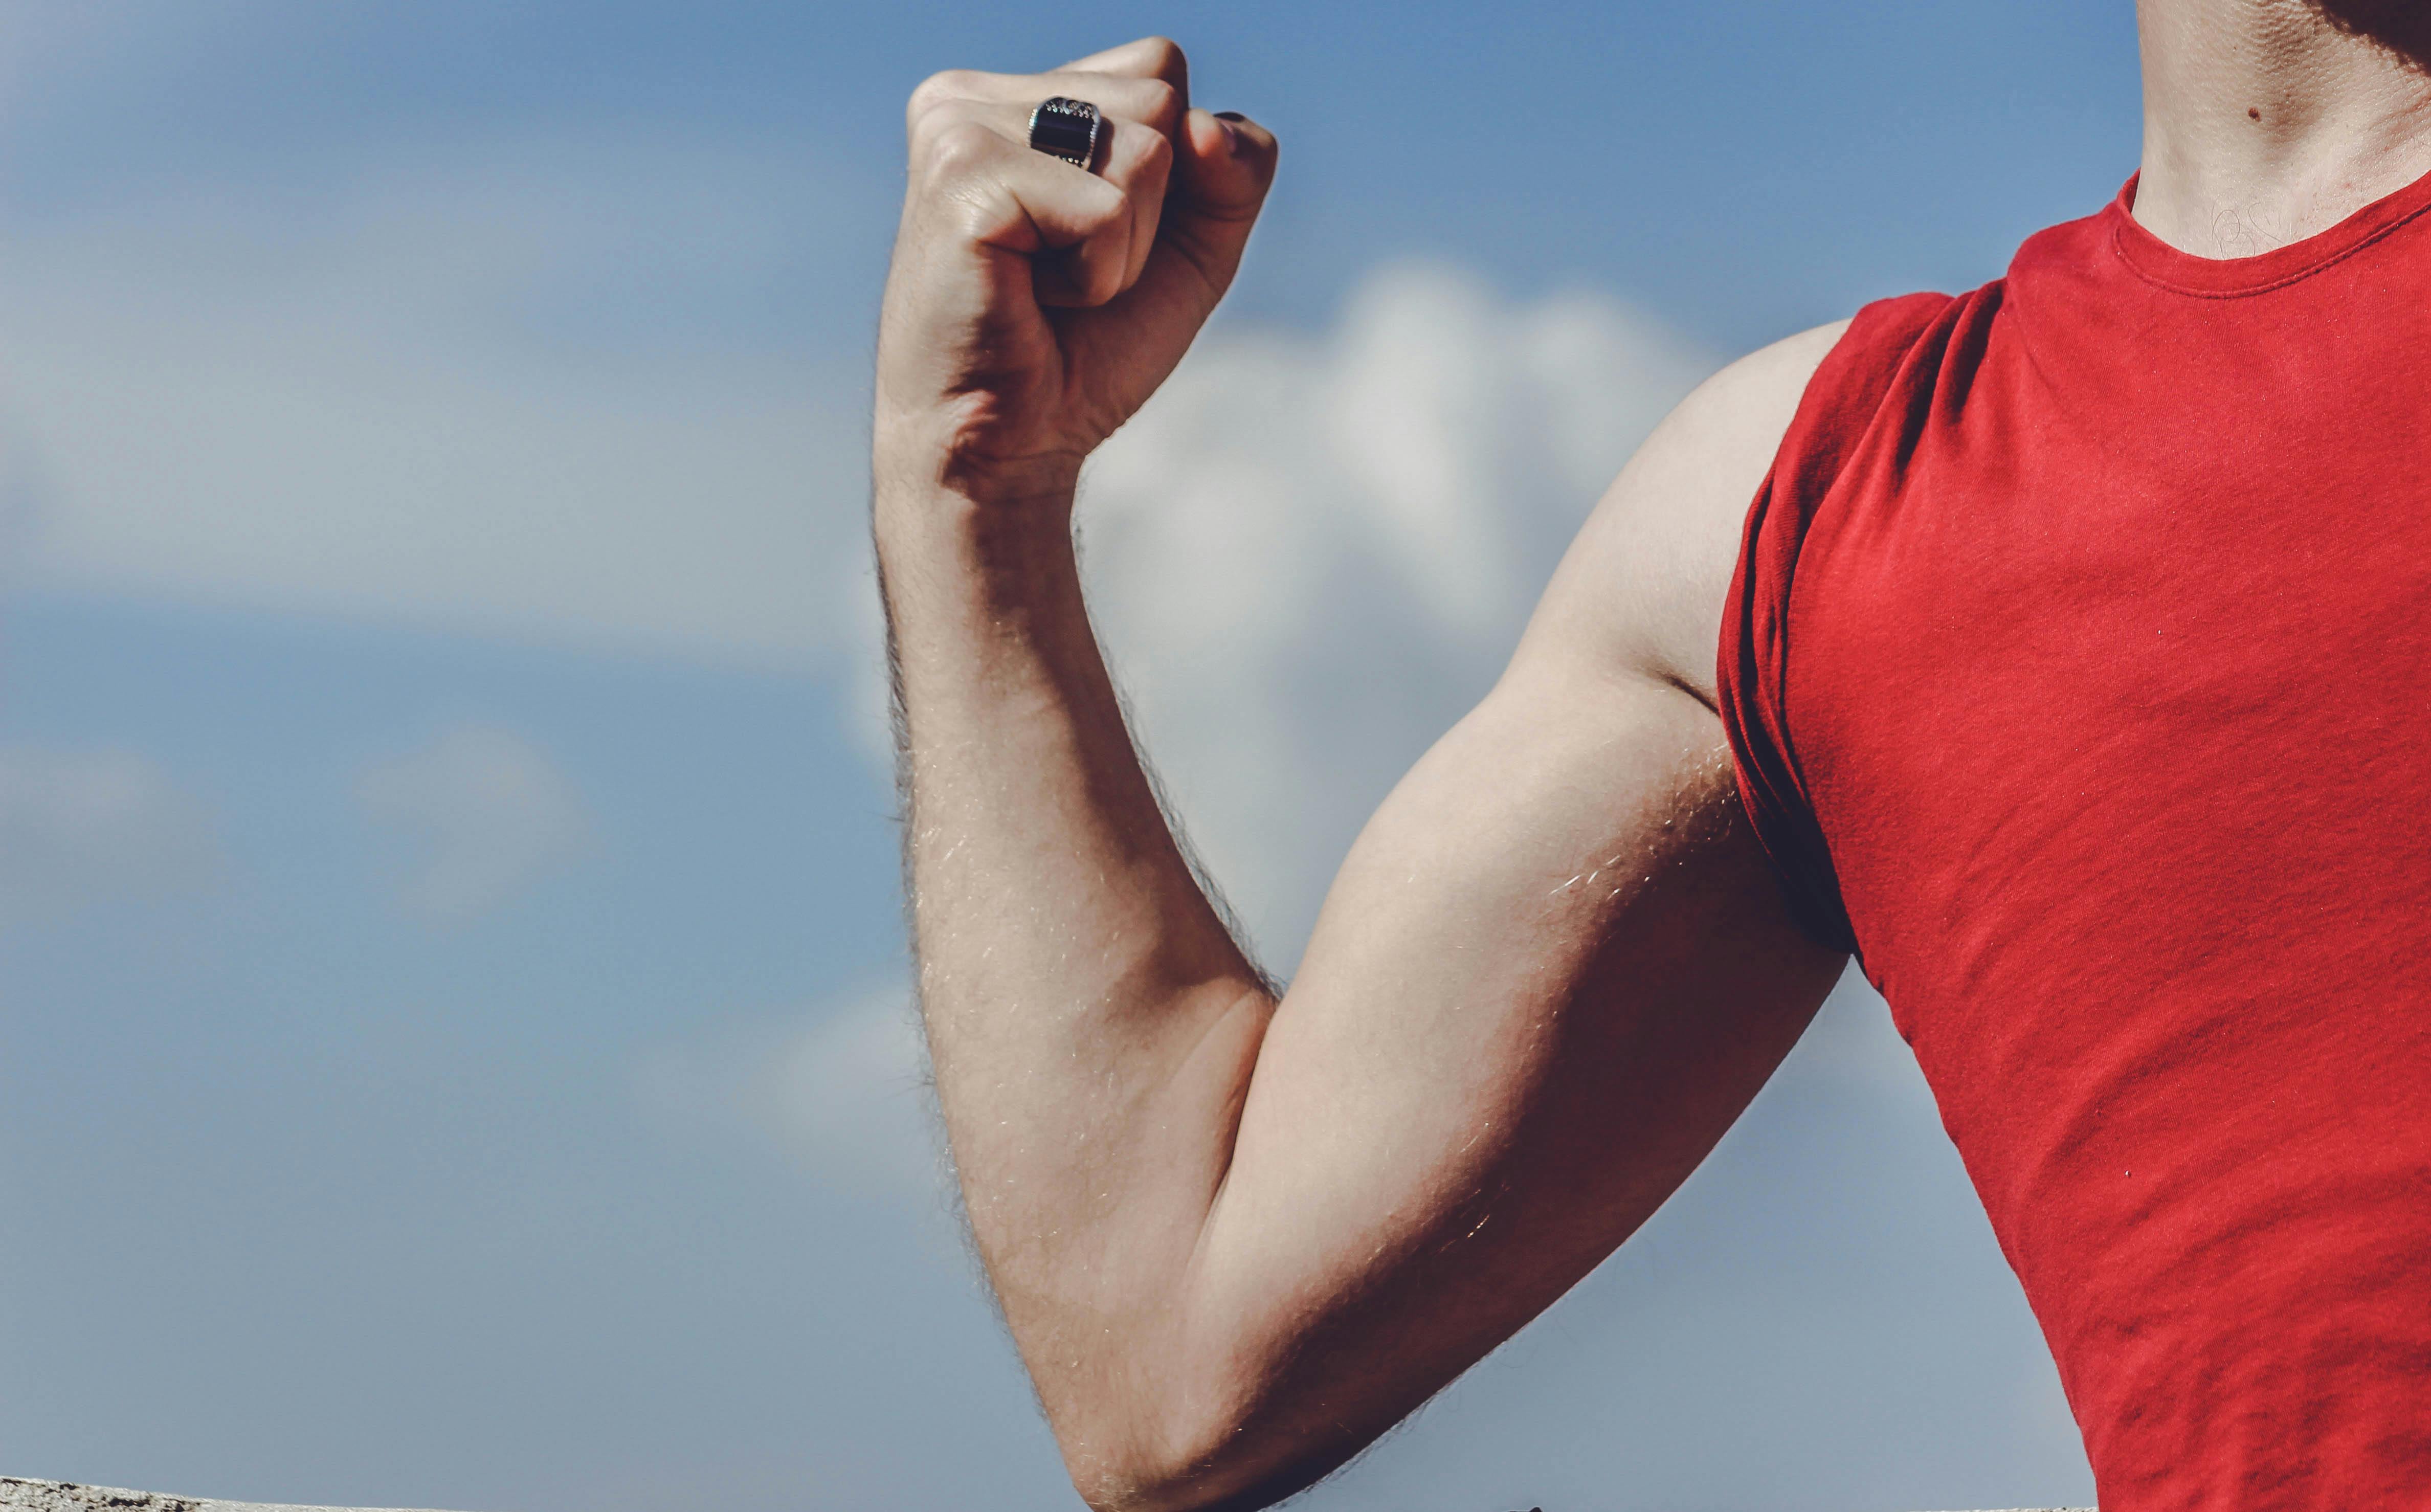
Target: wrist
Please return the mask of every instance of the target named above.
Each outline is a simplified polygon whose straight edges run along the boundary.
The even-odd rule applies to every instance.
[[[962,487],[921,470],[891,476],[881,472],[873,488],[872,531],[883,582],[907,585],[916,581],[947,587],[952,596],[1005,610],[1034,599],[1041,591],[1078,577],[1071,526],[1072,486],[1049,480],[1035,490],[992,486]]]
[[[873,435],[873,482],[879,494],[905,499],[930,497],[956,500],[973,508],[1051,520],[1053,529],[1068,529],[1069,511],[1088,447],[1055,445],[1012,445],[981,439],[968,417],[925,409],[891,413],[881,395]]]

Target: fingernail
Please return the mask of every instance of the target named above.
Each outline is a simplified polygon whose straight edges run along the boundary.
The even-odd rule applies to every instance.
[[[1246,122],[1247,118],[1243,113],[1235,111],[1220,111],[1215,113],[1217,119],[1232,123],[1241,123]]]
[[[1239,112],[1216,112],[1215,117],[1222,127],[1228,156],[1239,157],[1244,139],[1234,124],[1246,121],[1246,117]]]

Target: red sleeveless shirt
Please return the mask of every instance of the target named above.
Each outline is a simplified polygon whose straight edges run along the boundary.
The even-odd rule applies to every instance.
[[[1868,307],[1817,374],[1750,517],[1720,646],[1720,699],[1750,815],[1808,926],[1856,954],[1912,1048],[2056,1357],[2107,1511],[2431,1508],[2431,177],[2312,238],[2256,258],[2218,262],[2171,249],[2132,219],[2132,197],[2027,241],[2004,277],[1964,296],[1918,295]]]

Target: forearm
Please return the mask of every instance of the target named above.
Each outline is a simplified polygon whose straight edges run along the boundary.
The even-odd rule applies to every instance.
[[[1117,1429],[1073,1419],[1090,1403],[1144,1397],[1117,1377],[1156,1358],[1172,1299],[1227,1167],[1237,1113],[1271,1006],[1259,978],[1196,882],[1141,768],[1085,613],[1068,527],[1068,496],[981,506],[942,489],[887,485],[878,496],[875,524],[897,680],[909,813],[906,836],[920,985],[942,1104],[975,1236],[1043,1397],[1072,1449]],[[1140,1446],[1101,1445],[1124,1456]]]

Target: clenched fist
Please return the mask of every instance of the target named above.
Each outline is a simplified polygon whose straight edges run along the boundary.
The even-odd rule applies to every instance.
[[[986,508],[1065,503],[1084,458],[1135,412],[1174,367],[1229,285],[1275,170],[1275,138],[1248,120],[1189,108],[1185,58],[1173,42],[1148,38],[1035,76],[948,71],[916,89],[908,107],[909,184],[886,292],[878,355],[875,460],[879,488],[946,489]],[[1095,104],[1106,124],[1095,171],[1070,164],[1027,144],[1031,109],[1053,95]]]

